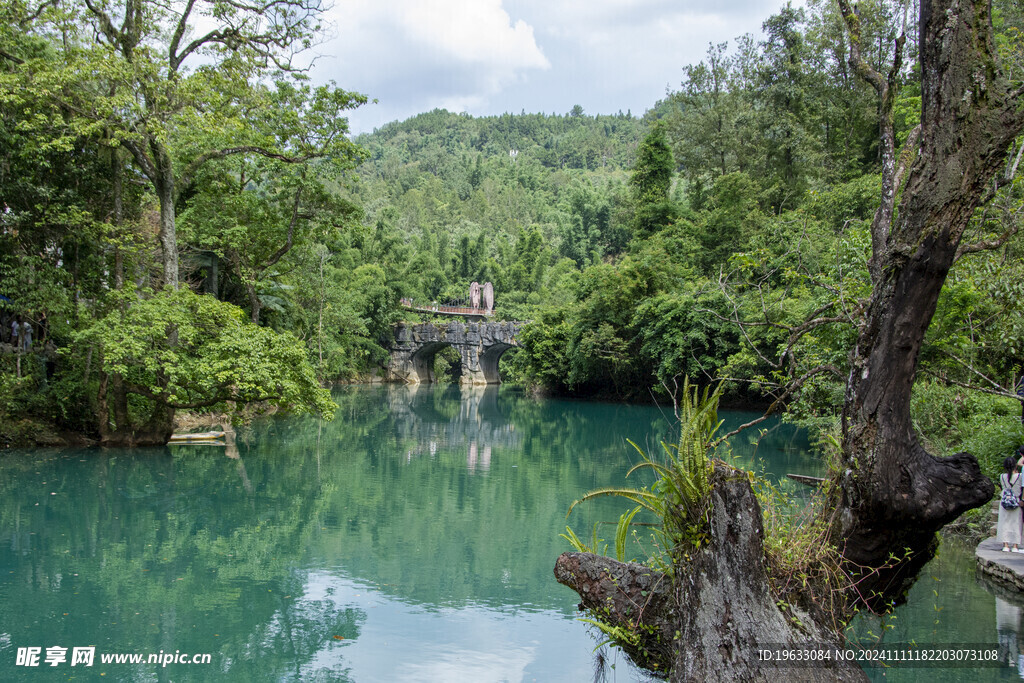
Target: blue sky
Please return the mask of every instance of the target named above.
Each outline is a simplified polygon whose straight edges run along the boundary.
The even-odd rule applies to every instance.
[[[478,115],[527,112],[566,113],[577,103],[589,114],[625,112],[640,114],[664,96],[667,88],[678,88],[684,65],[701,61],[710,42],[730,41],[745,32],[760,35],[760,24],[783,5],[784,0],[336,0],[330,12],[329,38],[314,49],[319,56],[312,75],[317,82],[333,80],[344,89],[357,91],[379,100],[352,113],[350,120],[356,134],[435,108]]]

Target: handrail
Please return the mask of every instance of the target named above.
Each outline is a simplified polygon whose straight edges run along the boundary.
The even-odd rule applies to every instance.
[[[403,298],[399,300],[403,307],[413,310],[426,312],[454,314],[457,315],[472,315],[490,317],[495,315],[494,310],[479,308],[433,304],[429,306],[416,305],[411,299]]]

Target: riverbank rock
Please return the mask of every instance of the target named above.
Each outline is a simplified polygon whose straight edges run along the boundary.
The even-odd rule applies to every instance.
[[[0,448],[6,449],[15,448],[28,448],[39,447],[54,448],[83,447],[95,445],[95,441],[82,434],[64,432],[60,432],[51,425],[27,419],[23,419],[0,425]]]
[[[978,571],[1005,587],[1019,592],[1024,590],[1024,554],[1009,552],[1002,552],[1002,543],[993,537],[982,541],[977,547],[975,553]]]
[[[807,614],[789,604],[780,605],[770,593],[764,559],[761,509],[745,473],[718,463],[711,478],[711,516],[708,542],[688,563],[676,563],[673,581],[641,565],[617,563],[609,559],[583,553],[565,553],[556,562],[555,577],[581,594],[581,605],[636,635],[631,650],[658,656],[655,667],[649,667],[652,657],[635,661],[643,667],[667,674],[671,681],[741,680],[746,681],[864,681],[867,677],[857,665],[832,659],[789,669],[762,660],[763,651],[792,652],[820,647],[841,648],[840,636],[819,625]],[[663,641],[666,636],[671,640],[667,650]]]

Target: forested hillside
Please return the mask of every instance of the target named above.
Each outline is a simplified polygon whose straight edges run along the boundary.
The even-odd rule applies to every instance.
[[[628,175],[647,124],[629,115],[589,117],[578,108],[567,115],[508,115],[480,119],[437,110],[384,128],[355,140],[370,156],[359,168],[349,199],[365,208],[367,221],[394,229],[411,248],[402,289],[407,296],[428,300],[466,298],[470,281],[493,281],[497,292],[500,311],[505,318],[526,315],[525,304],[536,305],[567,285],[560,280],[586,266],[621,254],[629,238],[626,210]]]
[[[394,228],[412,251],[405,294],[428,299],[463,298],[470,280],[493,280],[501,314],[541,322],[523,335],[527,348],[508,364],[519,377],[557,392],[641,397],[681,376],[736,378],[732,391],[748,396],[782,391],[797,379],[804,391],[793,397],[805,416],[830,415],[840,403],[847,362],[868,288],[869,227],[881,194],[878,106],[875,90],[848,63],[847,33],[833,4],[816,1],[803,11],[787,7],[764,23],[765,39],[742,37],[731,43],[709,46],[704,61],[683,67],[680,86],[641,118],[590,116],[578,109],[563,116],[528,115],[476,118],[437,111],[393,124],[357,140],[370,154],[349,197],[379,226]],[[1019,186],[1006,181],[972,224],[963,257],[953,271],[926,345],[924,371],[947,380],[1009,395],[1021,363]],[[896,5],[862,3],[864,42],[875,47],[865,57],[875,69],[885,70],[904,17]],[[913,40],[897,78],[904,82],[892,109],[896,146],[903,143],[921,116]],[[1007,5],[996,14],[1003,54],[1011,64],[1020,60],[1019,11]],[[806,334],[798,329],[816,311],[831,322]],[[1005,178],[1015,178],[1017,154],[1013,154]]]
[[[31,325],[37,358],[4,353],[0,388],[7,425],[27,416],[87,434],[150,422],[158,411],[228,406],[268,398],[295,407],[325,409],[323,396],[310,401],[311,385],[362,376],[382,366],[391,325],[403,316],[400,297],[432,302],[466,298],[470,281],[494,282],[499,316],[535,322],[505,363],[509,378],[562,394],[636,398],[664,392],[685,374],[701,382],[730,377],[732,396],[769,401],[780,396],[805,419],[829,421],[837,409],[869,287],[870,225],[881,195],[878,97],[848,62],[848,34],[834,4],[815,0],[804,9],[782,8],[764,23],[764,35],[709,46],[703,62],[680,66],[680,84],[643,115],[571,112],[478,117],[435,110],[349,140],[344,114],[366,100],[331,84],[317,88],[266,56],[313,33],[314,24],[295,22],[274,40],[252,35],[244,51],[211,33],[204,44],[184,46],[172,27],[190,27],[195,18],[136,0],[137,19],[118,24],[96,7],[8,2],[0,15],[0,195],[5,205],[0,249],[5,341],[14,315]],[[921,371],[944,382],[1010,396],[1024,356],[1018,143],[1002,176],[972,223],[928,336]],[[885,73],[905,14],[892,2],[861,2],[859,8],[866,63]],[[913,38],[896,77],[893,128],[898,149],[921,117]],[[267,353],[306,359],[293,378],[231,364],[261,329],[269,331]],[[996,28],[1002,59],[1021,77],[1020,6],[997,1]],[[180,344],[194,316],[237,323],[234,342],[209,327],[196,330],[193,348]],[[161,329],[146,345],[138,343],[139,329]],[[135,49],[146,41],[164,44],[164,52]],[[82,21],[94,31],[67,33]]]

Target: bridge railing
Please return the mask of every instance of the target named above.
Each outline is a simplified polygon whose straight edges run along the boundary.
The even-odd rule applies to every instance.
[[[402,298],[400,302],[402,306],[411,310],[456,315],[487,316],[489,317],[494,315],[494,309],[477,308],[466,306],[450,305],[430,303],[430,304],[414,302],[412,299]]]

